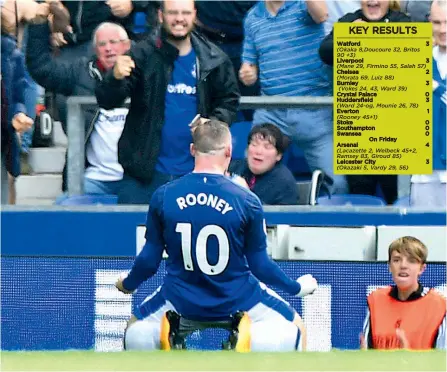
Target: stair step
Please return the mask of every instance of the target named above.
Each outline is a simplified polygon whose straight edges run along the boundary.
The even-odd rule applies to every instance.
[[[62,173],[65,162],[65,158],[66,148],[62,147],[52,147],[48,148],[31,148],[29,154],[29,163],[32,169],[32,173],[35,174]]]
[[[17,199],[31,199],[35,198],[48,199],[56,199],[62,192],[62,175],[48,174],[41,174],[39,175],[25,175],[19,176],[16,180],[16,185]]]
[[[61,122],[57,121],[53,122],[53,141],[55,146],[59,146],[66,147],[68,146],[68,141],[67,137],[63,131]]]

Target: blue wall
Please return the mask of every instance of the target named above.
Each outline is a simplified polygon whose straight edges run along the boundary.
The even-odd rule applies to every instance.
[[[3,255],[50,255],[97,256],[131,256],[135,255],[136,235],[136,225],[145,224],[146,216],[146,210],[129,212],[83,211],[73,211],[61,208],[42,211],[1,211],[1,218],[2,225],[1,244]],[[267,225],[284,224],[302,226],[343,226],[388,225],[446,226],[446,215],[439,213],[419,213],[406,210],[380,208],[374,207],[368,209],[378,212],[361,212],[361,208],[348,208],[343,211],[329,212],[328,208],[316,207],[303,208],[282,207],[278,208],[266,208],[265,216]],[[108,210],[104,206],[102,210]]]

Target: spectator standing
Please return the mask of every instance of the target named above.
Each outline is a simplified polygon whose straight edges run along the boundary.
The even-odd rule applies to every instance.
[[[26,67],[25,72],[27,87],[25,97],[25,104],[27,112],[27,115],[35,121],[36,119],[36,107],[39,91],[39,87],[31,77]],[[29,130],[24,132],[21,137],[21,174],[30,174],[32,171],[31,167],[29,163],[29,154],[32,143],[33,136],[34,130],[34,125]],[[26,50],[28,37],[27,26],[25,30],[24,35],[22,42],[22,52],[26,55]]]
[[[245,38],[242,58],[243,62],[239,75],[244,84],[249,85],[256,83],[259,74],[262,95],[301,96],[330,96],[332,92],[330,77],[330,69],[324,66],[318,56],[318,48],[324,36],[323,22],[327,19],[327,7],[325,1],[310,0],[288,1],[277,1],[268,0],[260,2],[250,10],[245,21]],[[347,189],[344,176],[334,176],[333,167],[333,114],[331,106],[317,109],[302,108],[294,109],[255,110],[253,124],[272,123],[276,125],[302,149],[311,170],[321,169],[334,179],[333,192],[343,193]]]
[[[19,45],[23,35],[23,26],[28,23],[38,23],[45,22],[49,14],[50,8],[49,4],[45,3],[40,4],[32,0],[17,1],[13,0],[6,0],[1,3],[1,26],[2,30],[1,43],[1,60],[2,82],[5,98],[8,103],[6,127],[2,129],[2,135],[6,135],[2,142],[2,177],[5,168],[9,174],[8,185],[2,193],[2,204],[7,196],[10,205],[16,203],[15,179],[21,174],[20,155],[20,137],[31,128],[33,121],[26,109],[26,96],[30,94],[30,86],[27,81],[24,57]],[[1,184],[5,185],[4,177]]]
[[[429,175],[412,175],[411,184],[410,200],[412,206],[433,207],[439,207],[446,208],[447,177],[446,164],[446,118],[447,112],[446,108],[447,96],[446,86],[447,64],[446,24],[447,12],[446,0],[435,0],[432,4],[429,19],[433,26],[433,33],[435,44],[433,51],[433,150],[433,173]]]
[[[108,22],[116,23],[122,25],[126,30],[131,39],[134,37],[139,39],[155,30],[148,30],[148,25],[156,27],[153,19],[158,2],[148,1],[115,0],[103,1],[68,1],[52,0],[59,4],[65,11],[69,19],[69,26],[64,28],[61,26],[55,30],[54,23],[65,24],[59,17],[58,22],[52,22],[52,43],[56,47],[55,54],[61,60],[70,62],[82,57],[90,58],[95,52],[94,47],[91,42],[93,37],[93,33],[101,23]],[[55,93],[51,98],[47,105],[54,118],[61,121],[64,132],[67,133],[65,117],[66,105],[66,96]],[[135,30],[135,21],[142,14],[146,18],[143,30]]]
[[[6,167],[6,153],[5,149],[8,144],[9,140],[9,132],[8,109],[8,101],[6,96],[6,92],[4,84],[3,79],[1,79],[1,163],[1,172],[0,176],[1,178],[1,204],[3,205],[8,203],[8,187],[9,189],[8,180],[8,173]]]
[[[93,43],[96,54],[92,57],[79,57],[69,62],[61,60],[52,56],[49,43],[50,28],[48,24],[34,26],[30,26],[29,33],[30,38],[27,53],[27,62],[30,73],[39,84],[47,90],[67,96],[75,95],[94,96],[96,80],[100,81],[105,73],[113,68],[116,59],[130,49],[130,41],[124,28],[117,24],[105,22],[99,25],[94,32]],[[84,192],[88,194],[117,194],[123,174],[122,168],[118,162],[117,148],[128,110],[122,101],[120,106],[110,110],[100,109],[96,106],[84,108],[86,141],[86,171],[84,179]],[[64,172],[63,191],[66,191],[66,168]]]
[[[97,87],[96,94],[100,106],[106,109],[110,109],[118,105],[127,97],[131,98],[130,108],[119,144],[119,160],[124,170],[123,182],[119,196],[119,203],[128,204],[148,204],[152,194],[161,185],[192,171],[194,162],[189,149],[192,138],[189,124],[198,113],[203,118],[214,118],[229,124],[234,121],[238,107],[239,93],[231,61],[222,51],[209,41],[192,32],[196,16],[194,1],[163,1],[159,14],[159,19],[162,26],[161,37],[155,43],[149,39],[142,42],[132,48],[129,56],[118,57],[115,67]]]
[[[48,16],[51,15],[50,10],[54,7],[51,5],[54,1],[47,1],[43,3],[39,3],[33,0],[4,0],[2,15],[2,32],[9,35],[16,37],[17,47],[21,48],[23,53],[25,53],[26,41],[26,32],[27,24],[32,23],[38,23],[45,22]],[[31,78],[27,70],[25,69],[26,82],[27,84],[25,91],[25,99],[26,113],[30,118],[35,119],[35,109],[37,97],[37,87],[35,83]],[[30,169],[28,161],[28,155],[32,140],[33,132],[33,126],[29,131],[25,131],[20,135],[21,169],[21,174],[30,174]],[[11,180],[11,192],[14,187],[14,177]]]
[[[264,205],[297,205],[299,196],[297,185],[294,177],[290,170],[281,162],[283,154],[287,147],[289,141],[287,137],[283,135],[279,128],[272,124],[267,123],[253,127],[248,137],[247,160],[239,166],[236,162],[230,166],[230,172],[241,176],[246,182],[250,190],[256,194]]]

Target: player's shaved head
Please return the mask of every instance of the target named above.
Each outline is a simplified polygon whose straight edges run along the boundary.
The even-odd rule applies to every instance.
[[[217,120],[210,120],[198,124],[192,128],[193,143],[196,153],[207,155],[212,155],[220,153],[231,145],[231,134],[227,124]]]

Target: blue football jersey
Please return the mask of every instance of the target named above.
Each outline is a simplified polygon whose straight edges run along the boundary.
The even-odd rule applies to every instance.
[[[194,320],[211,320],[224,319],[238,311],[247,311],[260,302],[266,301],[264,291],[261,287],[259,279],[265,284],[277,287],[293,295],[298,294],[302,288],[298,282],[289,278],[267,255],[267,239],[262,205],[257,196],[250,191],[238,185],[223,175],[200,173],[192,173],[177,180],[162,186],[155,192],[151,200],[146,226],[146,244],[136,259],[131,271],[123,283],[125,289],[132,291],[156,273],[162,258],[163,250],[167,251],[168,256],[166,264],[167,273],[160,291],[164,299],[171,302],[181,315]],[[139,309],[147,315],[158,309],[152,309],[152,303],[148,300]],[[275,301],[270,307],[279,309],[284,306],[284,301]],[[287,309],[289,319],[293,319],[293,312]]]
[[[181,314],[192,319],[197,318],[222,318],[234,313],[243,305],[251,307],[250,301],[259,289],[259,282],[250,272],[245,255],[250,251],[266,251],[266,237],[262,205],[257,197],[251,192],[222,175],[199,173],[192,173],[159,188],[152,199],[150,208],[154,212],[147,222],[147,241],[152,241],[152,237],[161,235],[153,240],[158,244],[165,243],[168,256],[166,264],[167,273],[162,290],[164,297],[173,304]]]

